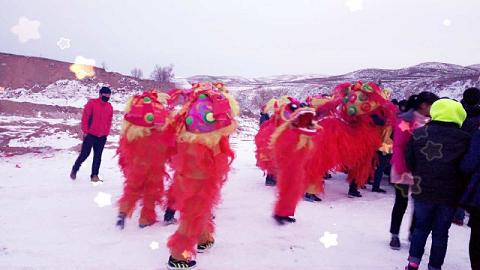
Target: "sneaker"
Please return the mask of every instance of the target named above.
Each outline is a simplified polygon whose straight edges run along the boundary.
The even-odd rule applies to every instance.
[[[312,202],[320,202],[323,200],[314,194],[306,193],[305,192],[304,199],[305,201]]]
[[[398,236],[392,236],[391,240],[389,246],[390,244],[390,247],[394,250],[400,250],[401,246],[401,244]]]
[[[102,180],[96,175],[92,176],[91,177],[91,182],[103,182],[103,180]]]
[[[73,180],[76,180],[76,177],[77,171],[76,171],[73,169],[72,169],[70,174],[70,178]]]
[[[286,216],[287,217],[275,215],[273,217],[277,222],[280,225],[285,225],[287,223],[295,223],[296,221],[296,219],[292,217]]]
[[[405,268],[405,270],[417,270],[419,269],[419,265],[418,265],[414,263],[409,263]]]
[[[118,215],[117,219],[116,226],[120,228],[119,229],[123,230],[125,225],[125,222],[126,214],[122,212],[121,211]]]
[[[210,240],[204,243],[200,244],[197,245],[197,252],[200,253],[204,253],[208,250],[212,248],[214,244],[214,240]]]
[[[188,269],[192,269],[196,267],[196,261],[194,260],[177,260],[170,256],[168,261],[167,268],[170,270]]]
[[[164,215],[164,223],[165,225],[169,225],[177,223],[177,219],[175,217],[174,219],[175,211],[175,210],[168,208],[167,208]]]
[[[372,192],[383,193],[387,193],[387,191],[381,188],[374,188],[373,187]]]
[[[151,226],[156,222],[152,222],[150,223],[141,223],[139,224],[139,228],[143,229],[143,228]]]
[[[357,190],[349,190],[348,195],[349,198],[360,197],[362,197],[361,193]]]

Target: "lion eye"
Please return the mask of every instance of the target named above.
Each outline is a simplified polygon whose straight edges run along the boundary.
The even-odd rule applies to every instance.
[[[290,107],[291,111],[296,111],[294,110],[298,109],[298,105],[293,103],[289,104],[289,109]]]

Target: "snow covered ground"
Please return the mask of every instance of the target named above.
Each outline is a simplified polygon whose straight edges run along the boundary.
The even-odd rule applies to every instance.
[[[105,149],[100,175],[105,179],[105,183],[94,187],[89,181],[90,158],[84,164],[76,181],[71,181],[67,176],[78,153],[67,150],[38,154],[28,154],[0,159],[0,269],[166,269],[168,251],[165,246],[168,236],[174,232],[176,225],[166,226],[159,224],[143,229],[137,227],[138,211],[128,222],[124,231],[119,231],[114,225],[117,212],[115,202],[121,194],[123,181],[113,149]],[[233,143],[237,154],[230,177],[223,190],[223,199],[216,212],[217,233],[215,247],[206,254],[200,254],[197,259],[199,269],[227,270],[272,269],[284,270],[301,269],[343,270],[348,269],[403,269],[408,255],[407,227],[411,211],[407,212],[401,234],[403,245],[401,251],[394,251],[388,248],[390,213],[393,202],[393,188],[386,186],[387,196],[363,190],[364,198],[350,199],[346,197],[347,186],[343,175],[338,174],[326,182],[327,192],[322,203],[301,202],[297,210],[297,223],[284,226],[277,226],[271,217],[272,207],[274,200],[274,189],[263,186],[263,175],[255,166],[253,141],[237,140]],[[453,226],[450,232],[450,242],[444,269],[451,270],[469,270],[468,253],[469,228]],[[337,235],[338,245],[327,248],[319,239],[327,232]],[[113,203],[99,208],[99,198],[108,203],[109,194]],[[429,251],[428,247],[421,270],[426,268]],[[155,250],[155,241],[160,246]],[[159,208],[158,215],[163,216]]]

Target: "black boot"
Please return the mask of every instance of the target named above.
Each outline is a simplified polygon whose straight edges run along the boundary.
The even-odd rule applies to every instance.
[[[169,259],[167,266],[167,268],[171,270],[188,269],[193,269],[196,265],[196,261],[194,260],[177,260],[170,256]]]
[[[174,224],[178,221],[174,218],[175,212],[175,210],[168,208],[167,208],[164,215],[164,224],[167,225]]]
[[[372,192],[383,193],[387,193],[387,191],[381,188],[372,188]]]
[[[270,174],[267,174],[265,184],[267,186],[275,186],[276,184],[276,180],[274,176]]]
[[[390,244],[390,247],[394,250],[400,250],[401,246],[400,240],[398,236],[396,235],[392,235],[392,237],[389,246]]]
[[[362,197],[361,193],[358,191],[358,187],[357,187],[356,183],[352,182],[349,187],[348,196],[350,198],[358,197]]]
[[[314,194],[306,193],[305,192],[304,199],[305,201],[314,202],[320,202],[323,200]]]
[[[72,169],[70,174],[70,178],[73,180],[76,180],[76,176],[77,172],[76,170]]]
[[[296,221],[296,219],[292,217],[286,216],[287,217],[275,215],[273,216],[275,220],[276,220],[279,225],[285,225],[287,223],[295,223]]]
[[[125,225],[125,222],[126,214],[122,212],[121,211],[118,215],[117,219],[116,226],[120,228],[119,229],[123,230]]]

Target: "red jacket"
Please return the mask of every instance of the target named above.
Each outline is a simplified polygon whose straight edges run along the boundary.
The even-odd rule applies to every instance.
[[[99,98],[94,99],[90,99],[85,106],[83,111],[81,125],[82,130],[84,134],[90,134],[99,137],[105,136],[109,135],[110,130],[112,121],[113,114],[113,110],[112,105],[108,102],[104,102]]]

